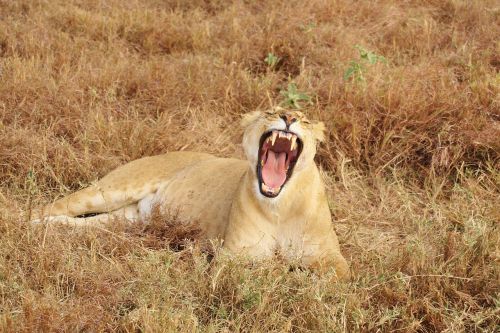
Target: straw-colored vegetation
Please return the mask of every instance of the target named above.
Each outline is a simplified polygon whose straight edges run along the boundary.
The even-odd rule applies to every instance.
[[[500,8],[497,1],[426,0],[402,1],[242,1],[0,0],[0,331],[135,331],[372,332],[491,332],[498,330],[500,301],[499,170],[500,132],[499,67]],[[194,150],[242,158],[238,120],[243,113],[279,104],[302,108],[310,117],[324,121],[328,128],[326,143],[321,146],[316,160],[323,169],[333,216],[343,252],[352,265],[353,279],[350,283],[330,283],[330,277],[299,269],[292,270],[278,259],[257,265],[217,255],[209,262],[197,243],[182,241],[196,234],[172,227],[176,217],[154,217],[152,224],[128,226],[118,222],[107,229],[33,228],[27,222],[30,209],[89,184],[122,163],[147,155],[178,150]]]

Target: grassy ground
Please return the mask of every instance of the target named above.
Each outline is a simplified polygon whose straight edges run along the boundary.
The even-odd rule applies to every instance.
[[[491,332],[498,330],[500,311],[500,203],[500,75],[500,8],[497,1],[424,0],[398,1],[240,1],[0,0],[0,331],[203,331],[455,332]],[[220,256],[208,263],[198,244],[188,242],[180,252],[171,249],[169,222],[159,218],[150,225],[112,225],[108,230],[34,229],[26,222],[25,211],[84,186],[123,163],[147,155],[178,150],[206,151],[223,156],[242,156],[238,119],[243,113],[283,102],[290,82],[312,99],[301,103],[305,113],[326,123],[329,133],[316,158],[324,171],[332,210],[342,249],[352,266],[354,277],[351,283],[331,284],[328,277],[301,270],[292,271],[277,259],[257,266]]]

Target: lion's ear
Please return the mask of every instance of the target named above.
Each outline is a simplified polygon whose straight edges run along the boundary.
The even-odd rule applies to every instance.
[[[323,122],[314,122],[313,125],[312,131],[315,137],[319,142],[323,142],[325,139],[325,126]]]
[[[255,111],[248,113],[244,114],[242,118],[240,123],[243,128],[245,128],[260,117],[262,113],[261,111]]]

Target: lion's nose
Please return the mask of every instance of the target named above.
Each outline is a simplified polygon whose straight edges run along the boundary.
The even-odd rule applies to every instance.
[[[297,119],[291,115],[285,114],[286,115],[281,115],[280,118],[284,120],[287,128],[293,123],[297,121]]]

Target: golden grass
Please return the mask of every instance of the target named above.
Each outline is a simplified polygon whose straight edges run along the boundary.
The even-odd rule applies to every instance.
[[[0,0],[0,331],[313,331],[492,332],[499,326],[500,262],[499,238],[500,64],[500,8],[496,1],[425,0],[417,1],[236,1]],[[242,113],[280,103],[288,82],[293,82],[314,101],[303,111],[327,124],[328,138],[317,155],[327,182],[332,211],[343,250],[352,265],[354,277],[351,283],[331,284],[329,278],[302,270],[292,270],[277,260],[254,266],[217,255],[209,262],[199,244],[187,243],[180,251],[169,248],[173,230],[159,216],[151,226],[114,224],[108,230],[38,229],[26,224],[25,213],[33,207],[91,183],[125,161],[173,150],[207,151],[223,156],[242,156],[238,120]],[[351,61],[360,62],[356,44],[387,58],[387,64],[365,65],[364,80],[342,80]],[[263,60],[270,51],[281,59],[271,68]],[[192,238],[195,231],[180,230]]]

